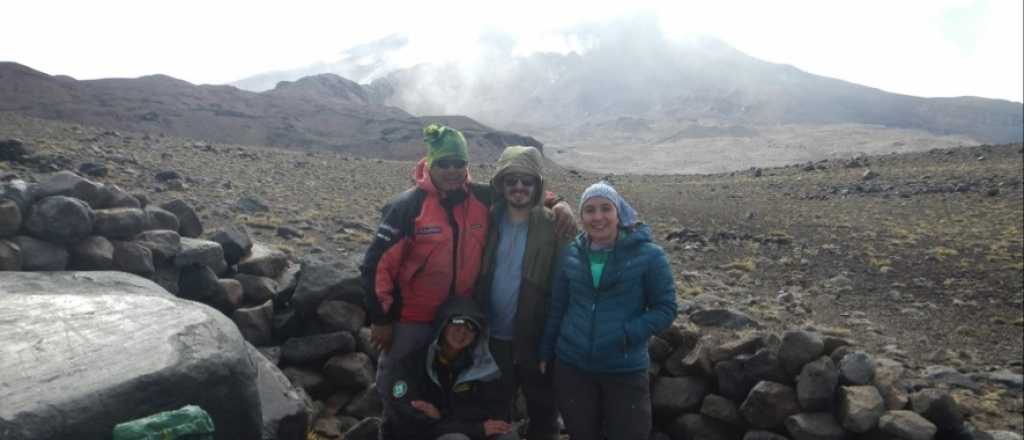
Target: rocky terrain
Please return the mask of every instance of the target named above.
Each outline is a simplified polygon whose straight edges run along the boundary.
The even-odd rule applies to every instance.
[[[1021,389],[1024,297],[1024,197],[1022,193],[1022,145],[1017,144],[929,150],[924,152],[809,162],[793,166],[708,175],[599,175],[557,166],[548,170],[549,187],[572,201],[589,184],[605,176],[636,206],[672,259],[680,300],[679,328],[730,341],[760,332],[783,334],[783,330],[802,329],[853,343],[855,348],[895,361],[923,387],[946,388],[972,424],[986,430],[1023,430]],[[363,158],[330,152],[298,152],[96,128],[0,113],[0,141],[12,138],[3,151],[21,151],[0,159],[0,180],[42,181],[56,171],[72,170],[97,181],[145,194],[154,206],[179,198],[194,207],[208,231],[234,224],[246,224],[254,240],[272,244],[290,257],[357,258],[369,242],[381,203],[410,184],[411,162]],[[487,160],[477,160],[470,170],[475,180],[488,180],[493,169]]]

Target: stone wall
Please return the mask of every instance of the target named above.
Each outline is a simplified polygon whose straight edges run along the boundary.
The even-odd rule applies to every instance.
[[[192,206],[180,199],[154,207],[144,195],[128,193],[114,186],[97,184],[69,172],[61,172],[36,185],[16,180],[0,183],[0,271],[119,270],[151,279],[176,296],[204,303],[231,317],[243,337],[263,354],[260,371],[268,371],[277,391],[263,393],[265,438],[294,439],[310,438],[333,439],[375,439],[382,405],[374,391],[375,351],[370,344],[357,261],[291,260],[271,246],[252,242],[244,226],[230,226],[206,233]],[[973,430],[955,399],[936,382],[909,378],[901,363],[864,352],[851,340],[794,329],[781,335],[742,329],[755,326],[747,316],[726,310],[687,310],[683,320],[690,328],[674,327],[650,339],[652,405],[657,439],[899,439],[1013,438],[1011,433],[989,433]],[[296,397],[275,402],[266,393],[281,396],[289,380]],[[691,326],[742,328],[728,332],[697,331]]]

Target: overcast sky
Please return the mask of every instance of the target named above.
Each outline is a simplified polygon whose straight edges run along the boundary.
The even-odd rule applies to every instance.
[[[928,97],[968,95],[1024,101],[1024,0],[882,0],[664,1],[636,0],[631,2],[594,0],[564,1],[547,0],[398,2],[390,0],[373,0],[364,2],[316,1],[263,2],[250,0],[92,1],[10,0],[2,6],[4,20],[0,28],[0,61],[15,61],[50,74],[66,74],[76,78],[129,77],[161,73],[196,83],[225,83],[270,70],[288,69],[335,59],[343,49],[395,33],[407,33],[418,57],[407,62],[468,53],[482,30],[491,29],[518,35],[521,54],[539,50],[566,51],[575,45],[555,37],[558,31],[581,21],[601,21],[641,10],[656,13],[663,29],[674,36],[701,34],[716,36],[745,53],[764,60],[794,65],[802,70],[899,93]]]

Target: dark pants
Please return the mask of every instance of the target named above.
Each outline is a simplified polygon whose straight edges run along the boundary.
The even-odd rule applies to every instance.
[[[553,387],[549,376],[541,375],[537,365],[522,365],[514,363],[513,343],[492,338],[489,340],[491,352],[501,372],[502,387],[505,393],[505,397],[508,402],[506,416],[508,421],[513,421],[514,407],[518,391],[522,389],[526,402],[527,416],[529,420],[529,428],[526,436],[526,440],[545,440],[558,439],[559,432],[558,417]]]
[[[433,330],[431,324],[393,323],[392,343],[390,350],[381,352],[378,359],[376,375],[376,391],[384,403],[391,398],[391,387],[394,380],[393,373],[396,364],[405,356],[432,342]],[[385,404],[382,415],[386,421],[395,418],[390,412],[389,406]]]
[[[648,439],[652,428],[652,417],[648,376],[647,371],[633,373],[607,374],[588,372],[558,361],[554,367],[554,382],[558,405],[570,436],[572,440],[629,440]]]

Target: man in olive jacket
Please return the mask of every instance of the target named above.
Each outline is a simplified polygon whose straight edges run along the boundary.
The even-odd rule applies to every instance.
[[[528,440],[557,439],[559,432],[554,394],[550,378],[538,370],[538,348],[546,319],[550,282],[559,249],[567,240],[559,240],[552,213],[542,206],[543,185],[541,153],[534,147],[512,146],[506,148],[497,162],[497,171],[491,183],[497,197],[491,209],[491,224],[475,294],[478,302],[487,316],[491,331],[490,347],[501,371],[501,379],[507,403],[508,420],[512,420],[514,404],[517,393],[521,388],[525,397],[529,422]]]

